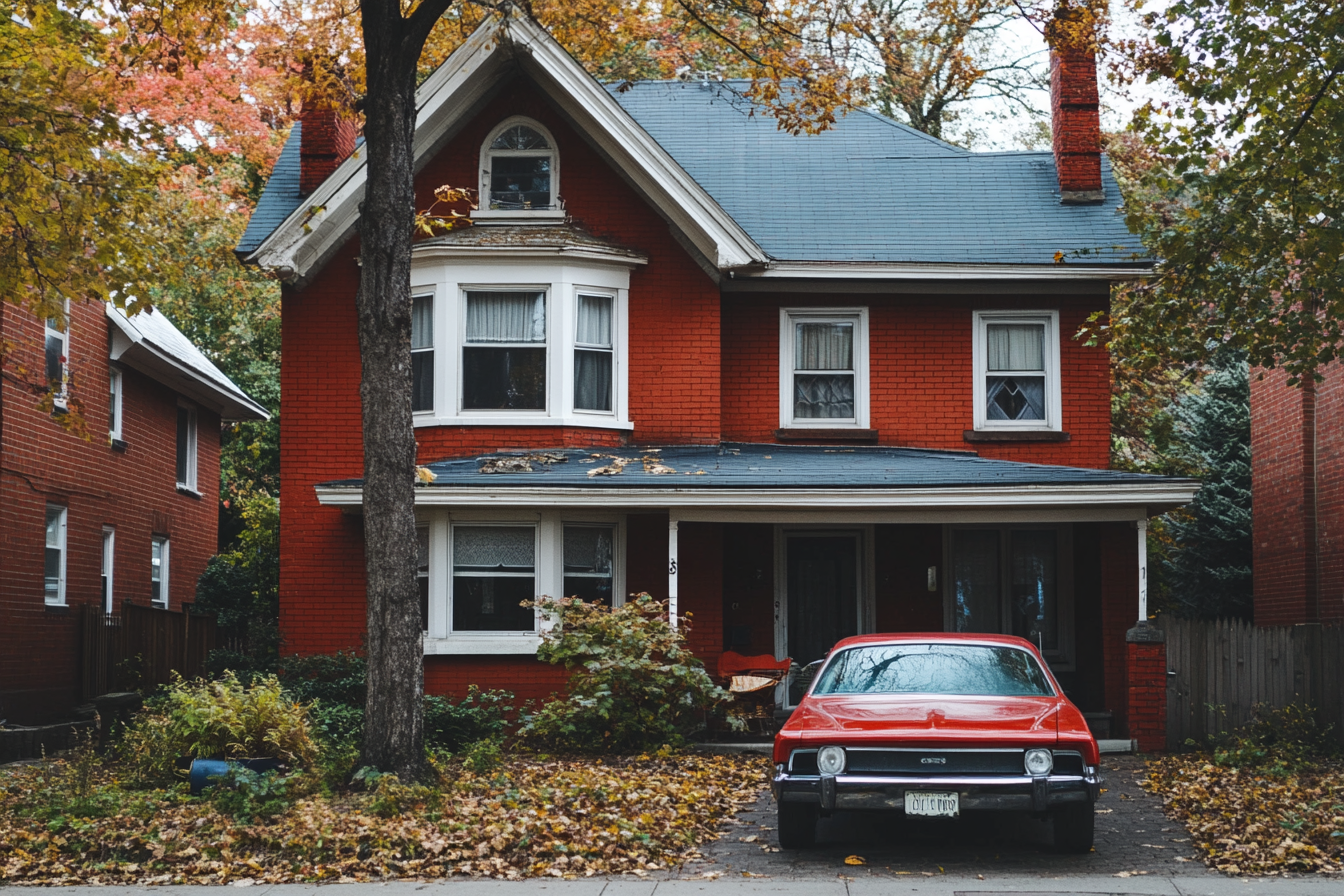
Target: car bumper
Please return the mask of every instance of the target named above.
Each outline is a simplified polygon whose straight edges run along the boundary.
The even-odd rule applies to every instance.
[[[930,791],[957,792],[960,811],[1025,811],[1040,812],[1071,805],[1096,802],[1103,778],[1093,769],[1081,775],[1021,776],[912,776],[906,777],[849,775],[827,776],[795,776],[778,769],[771,783],[776,802],[813,803],[825,814],[836,810],[861,809],[904,810],[906,791]]]

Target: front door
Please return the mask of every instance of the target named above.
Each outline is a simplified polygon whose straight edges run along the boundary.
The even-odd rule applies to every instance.
[[[860,535],[854,532],[832,533],[785,533],[786,582],[786,652],[800,668],[823,657],[839,639],[858,634],[860,613],[859,586]],[[794,707],[805,691],[807,682],[790,680],[786,705]]]

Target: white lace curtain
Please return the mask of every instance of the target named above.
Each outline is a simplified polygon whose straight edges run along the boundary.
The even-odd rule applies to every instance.
[[[474,292],[467,295],[466,341],[470,343],[544,343],[546,338],[545,294],[540,292]]]
[[[795,370],[851,370],[853,366],[853,325],[848,323],[800,323],[796,325]]]
[[[494,526],[490,527],[455,527],[453,533],[453,564],[456,572],[466,567],[512,572],[532,572],[535,560],[535,531],[531,528]]]
[[[987,368],[991,371],[1044,371],[1044,326],[1037,324],[992,324],[987,327]]]

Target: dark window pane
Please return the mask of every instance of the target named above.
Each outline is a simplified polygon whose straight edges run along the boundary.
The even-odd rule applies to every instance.
[[[551,160],[549,156],[496,156],[491,161],[491,207],[520,209],[535,208],[548,208],[550,204],[550,170]]]
[[[44,563],[44,585],[45,601],[52,602],[59,600],[60,581],[61,549],[48,546],[45,550]]]
[[[45,342],[45,374],[47,382],[58,384],[62,381],[62,357],[64,349],[64,341],[60,336],[48,335]]]
[[[187,483],[189,451],[191,412],[187,409],[179,406],[177,414],[176,459],[176,478],[179,483]]]
[[[1009,377],[989,376],[986,382],[987,416],[989,420],[1020,420],[1041,421],[1045,420],[1044,405],[1045,377],[1015,376]]]
[[[433,390],[433,365],[434,353],[430,351],[421,351],[412,353],[412,372],[413,376],[412,393],[412,411],[434,410]]]
[[[534,631],[535,618],[533,609],[520,606],[520,602],[533,600],[536,596],[533,576],[506,576],[494,577],[457,575],[453,581],[453,631]]]
[[[613,569],[615,530],[611,527],[587,526],[566,526],[563,531],[564,595],[571,597],[577,596],[588,602],[600,601],[608,606],[612,606],[613,594]]]
[[[1057,650],[1057,554],[1055,530],[1020,530],[1012,532],[1012,603],[1013,633],[1034,643],[1042,650]]]
[[[854,418],[854,377],[850,374],[818,375],[794,374],[794,418],[801,419]]]
[[[1000,600],[999,532],[991,529],[954,530],[953,536],[954,616],[953,629],[958,632],[1000,632]]]
[[[417,579],[422,627],[422,631],[428,631],[429,611],[429,529],[421,527],[417,529]]]
[[[463,401],[465,409],[545,410],[546,350],[542,348],[493,348],[468,346],[463,348]]]
[[[576,350],[575,357],[574,407],[578,409],[610,412],[612,408],[612,356],[611,352]]]
[[[491,143],[491,149],[500,150],[526,150],[549,149],[549,144],[545,137],[533,128],[519,124],[506,129]]]

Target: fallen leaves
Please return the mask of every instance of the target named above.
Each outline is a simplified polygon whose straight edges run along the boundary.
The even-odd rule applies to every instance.
[[[717,838],[721,821],[755,802],[771,768],[763,756],[678,754],[663,758],[550,759],[514,758],[487,775],[454,767],[455,779],[404,815],[382,818],[370,810],[371,794],[357,793],[307,797],[273,818],[242,823],[215,811],[214,803],[175,791],[125,792],[122,804],[104,817],[64,818],[58,826],[32,816],[33,783],[42,770],[22,768],[0,779],[0,882],[112,884],[195,883],[233,884],[388,879],[428,879],[459,875],[512,879],[543,876],[569,878],[626,873],[641,876],[700,857],[699,846]],[[115,791],[116,785],[105,772],[102,786]]]
[[[1202,753],[1167,757],[1150,763],[1144,787],[1162,797],[1167,815],[1186,823],[1201,858],[1209,866],[1231,874],[1276,874],[1286,871],[1338,871],[1344,868],[1344,763],[1320,762],[1295,773],[1279,773],[1253,768],[1233,768],[1211,764]]]
[[[857,855],[850,855],[843,860],[846,865],[857,866],[867,864],[866,859]]]

